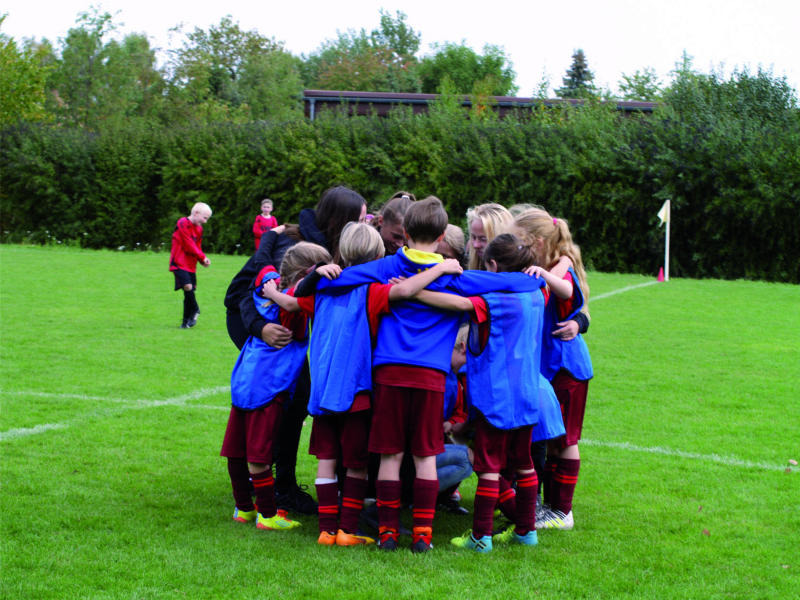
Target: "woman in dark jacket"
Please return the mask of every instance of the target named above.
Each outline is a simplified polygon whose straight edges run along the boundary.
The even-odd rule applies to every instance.
[[[325,191],[314,209],[301,210],[297,225],[283,225],[264,233],[257,251],[234,277],[226,292],[225,300],[227,329],[234,344],[240,349],[250,335],[261,338],[266,343],[278,348],[285,346],[291,340],[291,331],[277,324],[266,322],[257,311],[252,300],[253,283],[256,276],[264,266],[271,264],[278,270],[286,250],[299,241],[309,241],[327,248],[336,261],[338,257],[339,237],[344,226],[351,221],[364,221],[366,214],[366,201],[360,194],[344,186],[336,186]],[[306,416],[309,391],[308,369],[306,365],[297,386],[294,400],[283,417],[279,438],[275,447],[275,489],[278,508],[309,514],[316,514],[317,506],[312,497],[296,483],[296,460],[302,424]],[[238,468],[231,464],[229,458],[229,468]]]

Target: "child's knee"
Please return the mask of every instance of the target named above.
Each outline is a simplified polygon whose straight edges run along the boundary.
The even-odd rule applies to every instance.
[[[183,290],[186,292],[191,292],[193,289],[193,285],[190,283],[188,283],[183,286]]]
[[[270,465],[262,463],[256,463],[248,462],[248,469],[251,475],[258,475],[270,469]]]

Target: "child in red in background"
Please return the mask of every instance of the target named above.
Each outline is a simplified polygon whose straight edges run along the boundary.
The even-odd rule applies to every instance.
[[[175,291],[182,289],[184,293],[183,314],[181,328],[190,328],[195,326],[197,317],[200,311],[195,297],[196,281],[196,266],[199,261],[204,267],[210,266],[210,260],[202,250],[202,240],[203,226],[211,216],[212,212],[210,207],[204,203],[196,203],[192,208],[189,216],[180,218],[177,222],[172,237],[169,270],[174,273],[175,281]]]
[[[271,199],[266,198],[261,201],[261,214],[256,216],[253,226],[253,231],[255,247],[256,251],[259,247],[261,238],[264,233],[278,226],[278,221],[271,213],[273,209],[273,203]]]

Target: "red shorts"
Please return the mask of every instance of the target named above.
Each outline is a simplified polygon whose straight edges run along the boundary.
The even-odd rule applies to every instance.
[[[529,470],[534,469],[530,451],[533,425],[510,430],[503,430],[495,428],[483,418],[476,419],[474,443],[474,459],[473,470],[477,473],[499,473],[505,469],[514,470]]]
[[[329,459],[340,460],[343,468],[362,469],[367,467],[369,458],[368,443],[371,415],[371,410],[360,410],[362,411],[317,416],[313,417],[313,422],[310,439],[309,453],[320,459]]]
[[[282,416],[284,398],[282,393],[266,406],[255,410],[248,411],[232,406],[220,454],[225,457],[232,458],[244,458],[251,463],[272,465],[273,461],[273,445],[278,433]]]
[[[374,388],[373,417],[369,440],[369,451],[380,454],[397,454],[405,451],[408,444],[413,456],[421,457],[438,455],[444,451],[443,442],[443,392],[407,387],[399,387],[375,383]]]
[[[585,411],[588,387],[588,381],[580,381],[575,379],[566,371],[560,370],[553,379],[551,383],[560,404],[566,435],[552,441],[563,448],[577,444],[581,437],[582,428]]]

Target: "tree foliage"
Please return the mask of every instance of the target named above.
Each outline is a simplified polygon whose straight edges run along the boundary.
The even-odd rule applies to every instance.
[[[422,91],[426,93],[440,93],[445,78],[449,80],[456,93],[466,94],[481,93],[500,96],[513,95],[519,89],[514,85],[515,75],[511,63],[500,46],[488,45],[484,46],[482,56],[464,44],[447,43],[440,45],[434,45],[434,54],[422,59],[419,68]]]
[[[594,74],[589,68],[587,59],[582,49],[578,49],[573,53],[571,65],[562,81],[563,86],[556,91],[557,95],[562,98],[589,98],[598,96],[598,91],[594,84]]]
[[[619,88],[622,94],[623,100],[640,101],[658,101],[662,92],[661,87],[661,83],[654,69],[649,67],[642,70],[637,70],[631,75],[623,74],[619,84]]]
[[[19,121],[33,121],[48,120],[52,118],[46,108],[46,82],[50,66],[47,59],[52,53],[52,48],[47,44],[37,44],[30,40],[20,48],[13,38],[0,32],[0,126],[15,123]],[[6,16],[2,15],[0,19],[0,28]]]
[[[182,48],[173,52],[170,67],[170,94],[179,120],[187,120],[199,114],[204,121],[229,120],[245,121],[275,117],[284,118],[299,110],[297,99],[302,90],[299,59],[286,52],[281,44],[254,31],[244,31],[227,15],[221,19],[220,23],[205,30],[198,28],[188,34]]]
[[[398,10],[393,18],[388,12],[381,10],[380,26],[368,34],[366,30],[339,32],[336,39],[327,41],[304,61],[304,79],[308,87],[319,89],[358,90],[396,92],[419,92],[419,83],[416,71],[417,61],[415,55],[419,47],[421,35],[406,23],[406,15]]]
[[[164,84],[162,74],[156,67],[155,54],[145,36],[140,34],[129,34],[120,41],[106,39],[116,28],[109,13],[94,11],[81,14],[76,27],[70,29],[63,43],[60,56],[49,71],[47,82],[48,94],[48,107],[58,122],[95,129],[136,117],[153,118],[160,109]]]

